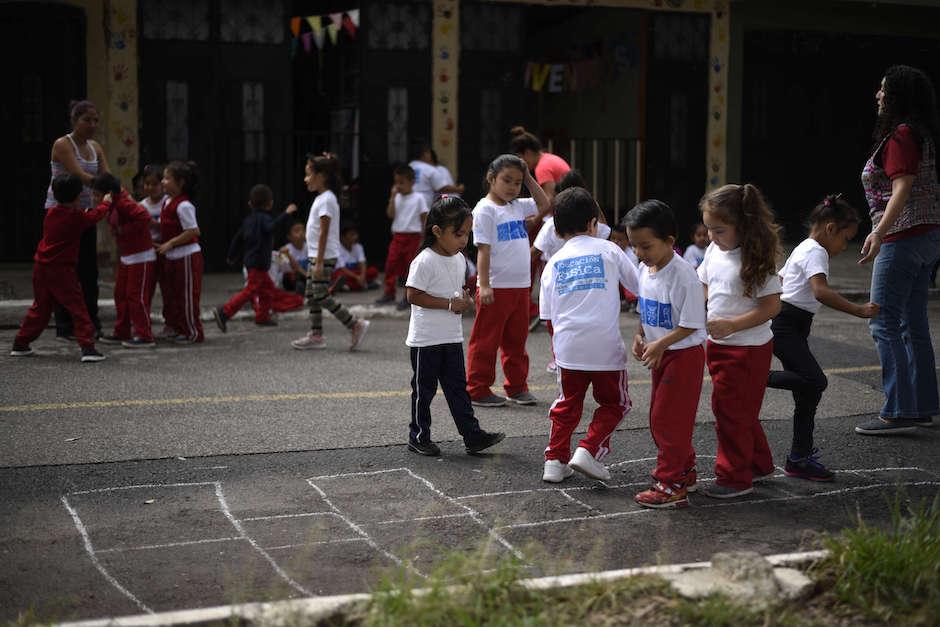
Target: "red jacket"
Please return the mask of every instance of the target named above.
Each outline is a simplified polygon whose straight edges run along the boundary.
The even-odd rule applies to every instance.
[[[160,219],[161,241],[165,243],[170,241],[173,238],[181,234],[183,230],[177,211],[178,206],[185,201],[189,201],[189,197],[185,194],[180,194],[166,201],[161,211]],[[188,243],[198,243],[198,237],[196,237]]]
[[[113,233],[116,239],[120,256],[127,256],[153,249],[153,244],[150,234],[150,215],[148,211],[134,200],[125,190],[121,190],[117,198],[113,198],[111,203],[102,203],[99,208],[111,209],[108,219]]]
[[[40,264],[77,265],[79,242],[83,231],[105,217],[108,211],[108,206],[100,206],[87,212],[78,207],[65,206],[57,204],[47,209],[43,224],[43,237],[39,243],[33,260]]]

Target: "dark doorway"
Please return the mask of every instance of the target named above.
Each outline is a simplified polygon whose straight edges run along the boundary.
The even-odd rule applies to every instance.
[[[806,236],[803,221],[813,206],[828,193],[842,192],[864,216],[868,210],[860,182],[860,172],[873,147],[871,135],[876,115],[875,95],[884,70],[891,65],[901,63],[921,68],[931,76],[936,86],[940,81],[940,40],[836,33],[784,31],[748,31],[744,38],[744,77],[742,135],[742,174],[744,180],[756,183],[770,200],[789,240],[798,241]]]
[[[14,146],[0,152],[0,170],[6,173],[12,183],[12,193],[5,194],[0,217],[0,262],[29,261],[41,236],[44,200],[49,183],[51,146],[55,139],[69,132],[68,107],[70,100],[85,98],[85,15],[81,9],[57,3],[14,2],[0,4],[0,56],[12,61],[6,65],[6,84],[12,89],[0,102],[0,123],[15,132]],[[42,36],[37,36],[37,27],[42,24]]]

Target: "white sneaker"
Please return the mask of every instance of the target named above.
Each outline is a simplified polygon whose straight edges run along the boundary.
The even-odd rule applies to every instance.
[[[610,481],[611,475],[607,467],[593,457],[587,450],[582,447],[578,447],[569,463],[570,468],[592,479],[603,481]]]
[[[303,337],[291,342],[292,347],[299,350],[321,349],[325,348],[326,344],[324,339],[321,334],[316,334],[311,332]]]
[[[559,483],[573,475],[574,471],[568,465],[556,460],[546,460],[544,464],[544,468],[542,480],[546,482]]]
[[[361,345],[363,340],[370,325],[370,321],[366,320],[359,320],[351,330],[351,338],[350,351],[356,350]]]

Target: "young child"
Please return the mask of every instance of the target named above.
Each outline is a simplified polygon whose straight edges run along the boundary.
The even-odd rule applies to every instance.
[[[397,166],[394,172],[394,179],[386,209],[387,215],[392,221],[392,239],[389,245],[385,271],[385,289],[383,295],[375,304],[383,304],[396,302],[396,286],[398,282],[404,283],[409,266],[417,252],[421,241],[421,236],[428,211],[429,204],[423,195],[414,191],[415,171],[409,165]],[[404,298],[399,304],[399,309],[406,309],[409,305]]]
[[[712,241],[697,272],[702,283],[706,286],[708,343],[706,358],[713,385],[712,408],[715,416],[718,445],[714,484],[703,490],[707,496],[723,499],[739,497],[752,492],[752,481],[763,479],[774,472],[775,466],[759,417],[769,372],[773,345],[770,321],[779,312],[781,287],[775,264],[779,242],[773,215],[756,186],[750,184],[740,185],[729,184],[705,194],[700,203],[704,223]]]
[[[114,294],[116,320],[113,334],[100,338],[103,343],[120,344],[128,348],[152,348],[156,346],[151,328],[150,309],[150,299],[155,281],[156,256],[150,230],[151,216],[147,209],[136,202],[121,186],[119,180],[109,173],[100,173],[93,179],[91,189],[96,202],[101,203],[110,210],[109,222],[118,247],[120,257],[115,279]]]
[[[272,300],[276,289],[269,273],[272,263],[273,231],[288,220],[298,207],[292,202],[276,220],[270,216],[273,206],[273,193],[268,185],[258,184],[250,189],[249,204],[251,212],[244,220],[240,228],[231,241],[227,257],[228,264],[233,266],[239,253],[243,251],[244,265],[247,269],[247,283],[244,288],[223,305],[213,309],[213,314],[217,325],[223,333],[227,333],[227,322],[247,303],[251,300],[255,314],[255,324],[261,326],[277,326],[276,322],[271,319]]]
[[[695,227],[692,233],[692,242],[686,249],[683,255],[683,259],[689,263],[696,270],[704,258],[708,243],[708,231],[703,223],[698,223]]]
[[[157,253],[164,258],[161,270],[163,278],[161,290],[164,300],[166,323],[178,334],[172,339],[179,344],[201,343],[205,339],[200,318],[200,301],[203,260],[199,239],[200,232],[196,218],[196,209],[190,199],[197,191],[198,176],[197,165],[193,162],[173,161],[165,167],[162,186],[169,198],[164,204],[160,215],[161,243],[157,248]]]
[[[632,354],[651,370],[650,431],[658,452],[652,487],[635,495],[635,501],[641,506],[651,508],[674,508],[688,506],[687,489],[695,486],[695,453],[691,442],[703,379],[705,356],[703,345],[707,336],[704,290],[693,267],[674,252],[677,229],[673,212],[665,202],[648,200],[637,204],[623,219],[641,264],[638,271],[638,310],[640,325],[632,344]]]
[[[368,320],[358,320],[350,314],[348,310],[329,295],[329,285],[339,254],[339,238],[340,206],[334,190],[340,189],[341,183],[337,159],[331,155],[307,155],[304,181],[309,191],[317,193],[309,213],[306,229],[309,265],[306,292],[310,314],[310,333],[292,342],[292,347],[299,350],[320,349],[326,347],[322,327],[322,311],[324,307],[350,331],[350,350],[354,350],[361,344],[370,324]]]
[[[478,250],[477,264],[478,274],[477,309],[468,346],[468,377],[467,390],[474,405],[488,407],[504,406],[510,400],[521,405],[534,405],[537,399],[528,391],[527,380],[529,361],[525,346],[528,333],[531,277],[528,234],[524,220],[532,216],[539,221],[551,210],[551,201],[529,172],[525,162],[517,155],[505,154],[494,159],[487,171],[488,194],[478,202],[473,211],[473,237]],[[504,387],[509,399],[494,394],[490,387],[495,379],[495,364],[497,349],[501,351],[501,361],[505,378]],[[523,181],[531,194],[532,198],[518,198]]]
[[[545,451],[543,481],[557,483],[572,475],[575,470],[593,479],[607,481],[611,475],[602,461],[610,449],[610,438],[631,407],[627,384],[626,351],[619,329],[619,285],[623,285],[635,292],[637,288],[636,269],[616,245],[596,237],[598,206],[590,194],[582,188],[569,188],[554,198],[554,224],[558,233],[567,243],[550,261],[542,274],[540,300],[540,317],[551,321],[554,330],[553,343],[557,363],[560,394],[550,408],[551,431],[549,443]],[[571,437],[581,419],[586,392],[589,385],[593,386],[593,395],[599,406],[595,411],[586,435],[571,456]]]
[[[814,316],[823,304],[861,318],[871,318],[877,314],[880,306],[870,302],[863,305],[851,303],[828,286],[829,260],[845,250],[848,243],[857,233],[859,220],[856,210],[838,195],[829,195],[814,208],[809,216],[810,236],[795,248],[779,273],[782,281],[781,311],[772,321],[774,355],[779,358],[785,370],[769,372],[768,387],[791,390],[794,401],[792,446],[785,462],[785,475],[816,481],[832,481],[834,476],[818,459],[813,441],[814,421],[817,406],[829,382],[809,348],[807,340]]]
[[[357,227],[351,224],[342,227],[340,237],[340,255],[338,259],[337,268],[333,275],[332,280],[333,289],[340,288],[350,291],[360,291],[377,287],[375,281],[378,275],[378,270],[373,266],[368,266],[363,246],[359,242],[359,233]]]
[[[168,199],[163,190],[162,183],[163,167],[155,164],[147,164],[142,170],[140,174],[141,187],[143,194],[140,204],[147,210],[151,218],[150,227],[151,238],[155,248],[161,243],[160,217],[163,206]],[[150,286],[149,300],[152,304],[157,285],[160,286],[163,309],[162,314],[165,322],[167,316],[166,299],[164,295],[168,289],[163,271],[164,260],[163,256],[157,256],[154,266],[154,280]],[[166,322],[161,336],[172,338],[175,334]]]
[[[639,267],[640,263],[632,245],[625,225],[621,223],[611,227],[610,240],[619,246],[635,266]],[[637,301],[637,296],[625,288],[621,287],[621,294],[622,298],[621,307],[621,311],[636,311]]]
[[[440,383],[458,431],[463,438],[467,453],[477,453],[499,442],[505,437],[503,433],[490,433],[481,429],[467,393],[463,354],[463,334],[461,316],[464,311],[473,307],[473,301],[463,288],[466,271],[466,260],[460,252],[467,244],[472,220],[469,208],[463,200],[455,196],[439,198],[432,206],[425,227],[421,250],[410,265],[406,286],[406,294],[412,310],[406,344],[410,347],[411,363],[413,369],[411,418],[408,449],[421,455],[434,456],[440,455],[440,449],[431,439],[431,422],[430,405]]]
[[[37,247],[34,257],[33,281],[34,301],[22,322],[11,349],[11,356],[27,356],[33,353],[30,345],[45,329],[56,305],[60,305],[68,311],[74,321],[75,336],[81,348],[81,362],[100,362],[106,357],[95,349],[95,329],[88,314],[76,272],[79,244],[83,231],[105,217],[109,208],[101,205],[86,212],[81,209],[79,198],[83,190],[82,180],[73,174],[63,173],[55,176],[50,184],[56,204],[47,209],[43,223],[43,236]]]
[[[294,222],[288,232],[288,241],[279,251],[282,259],[286,262],[282,264],[283,278],[283,289],[303,295],[305,288],[305,279],[309,264],[305,234],[305,224],[301,222]]]

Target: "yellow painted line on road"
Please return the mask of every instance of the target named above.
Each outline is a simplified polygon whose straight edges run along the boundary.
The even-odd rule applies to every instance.
[[[379,390],[374,391],[321,392],[301,393],[265,394],[190,397],[182,398],[123,399],[53,403],[39,403],[15,405],[0,405],[0,413],[36,412],[47,411],[170,406],[224,404],[317,400],[353,400],[394,398],[410,396],[411,390]],[[881,371],[881,365],[826,369],[825,373],[831,375],[877,371]],[[557,391],[557,385],[532,385],[530,391]],[[629,385],[650,385],[651,379],[630,380]],[[710,381],[710,377],[704,376],[703,381]]]

